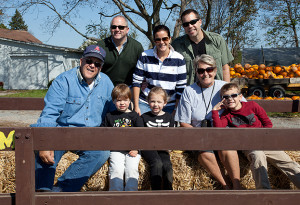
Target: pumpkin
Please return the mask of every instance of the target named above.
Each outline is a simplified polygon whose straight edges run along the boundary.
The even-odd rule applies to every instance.
[[[280,71],[283,69],[279,66],[276,66],[273,70],[273,72],[277,74],[281,72]]]
[[[294,96],[293,95],[292,100],[300,100],[300,96]]]

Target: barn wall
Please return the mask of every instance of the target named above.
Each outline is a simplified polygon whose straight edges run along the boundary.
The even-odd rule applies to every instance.
[[[4,89],[43,89],[47,88],[48,82],[63,72],[79,65],[79,59],[82,55],[76,52],[66,51],[64,49],[48,46],[39,46],[32,44],[22,43],[11,41],[0,40],[0,82],[4,82]]]

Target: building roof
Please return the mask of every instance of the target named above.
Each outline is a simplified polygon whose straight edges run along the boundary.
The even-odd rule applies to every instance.
[[[18,41],[29,42],[41,44],[43,44],[42,42],[33,36],[33,35],[26,31],[18,30],[14,30],[4,29],[0,28],[0,37],[2,38],[14,40]]]

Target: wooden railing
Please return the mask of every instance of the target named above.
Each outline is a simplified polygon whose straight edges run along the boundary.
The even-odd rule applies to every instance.
[[[249,150],[253,149],[262,150],[300,150],[300,128],[272,128],[250,129],[202,128],[161,128],[157,129],[145,128],[70,128],[31,128],[9,127],[11,128],[0,128],[6,137],[13,129],[15,133],[16,180],[16,194],[0,194],[0,204],[3,205],[47,205],[62,204],[66,205],[99,204],[144,204],[211,204],[215,205],[220,204],[227,205],[270,204],[274,205],[299,204],[300,198],[300,190],[258,190],[222,191],[218,190],[208,191],[201,190],[185,191],[149,191],[127,192],[111,192],[107,191],[91,192],[61,193],[36,193],[34,189],[35,180],[34,177],[34,150],[126,150],[133,149],[156,150],[165,150],[169,149],[180,150]],[[268,102],[265,108],[278,107],[285,107],[285,110],[293,110],[294,101],[278,101],[280,105],[272,106],[270,105],[276,101]],[[0,98],[0,107],[3,105]],[[31,103],[31,109],[35,108]]]

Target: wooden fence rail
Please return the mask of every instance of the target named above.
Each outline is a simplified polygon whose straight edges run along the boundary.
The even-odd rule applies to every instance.
[[[149,191],[127,192],[87,192],[65,193],[36,193],[34,189],[34,150],[127,150],[131,149],[162,150],[174,149],[185,150],[223,150],[230,149],[247,150],[251,149],[266,150],[300,150],[300,128],[294,129],[265,128],[259,129],[243,128],[234,129],[218,128],[163,128],[157,129],[143,128],[32,128],[9,127],[0,129],[6,137],[13,129],[15,133],[16,180],[16,194],[0,194],[0,205],[52,205],[62,204],[66,205],[99,204],[109,205],[146,204],[173,204],[238,205],[272,205],[298,205],[300,200],[300,190],[259,190],[223,191],[219,190],[209,191],[200,190],[182,191]],[[43,100],[39,98],[0,98],[0,110],[41,110],[44,105]],[[299,101],[278,101],[256,100],[267,112],[299,112]]]
[[[44,106],[44,103],[43,98],[0,98],[0,110],[42,110]],[[299,100],[294,100],[296,101],[290,100],[251,100],[256,102],[260,105],[268,112],[300,112],[300,105]]]
[[[190,150],[212,150],[233,149],[246,150],[251,149],[274,150],[300,150],[300,129],[282,129],[276,128],[272,129],[264,128],[259,129],[243,128],[232,129],[224,128],[153,128],[99,128],[0,128],[0,131],[6,135],[15,129],[16,178],[16,194],[0,194],[1,205],[19,205],[23,204],[36,205],[42,205],[62,204],[66,205],[99,204],[217,204],[221,204],[226,205],[239,204],[299,204],[300,198],[300,191],[296,190],[273,190],[269,191],[255,190],[227,191],[206,191],[202,190],[186,191],[149,191],[127,192],[90,192],[68,193],[35,193],[34,188],[34,150],[105,150],[109,149],[122,150],[136,149],[157,150],[173,149]]]

